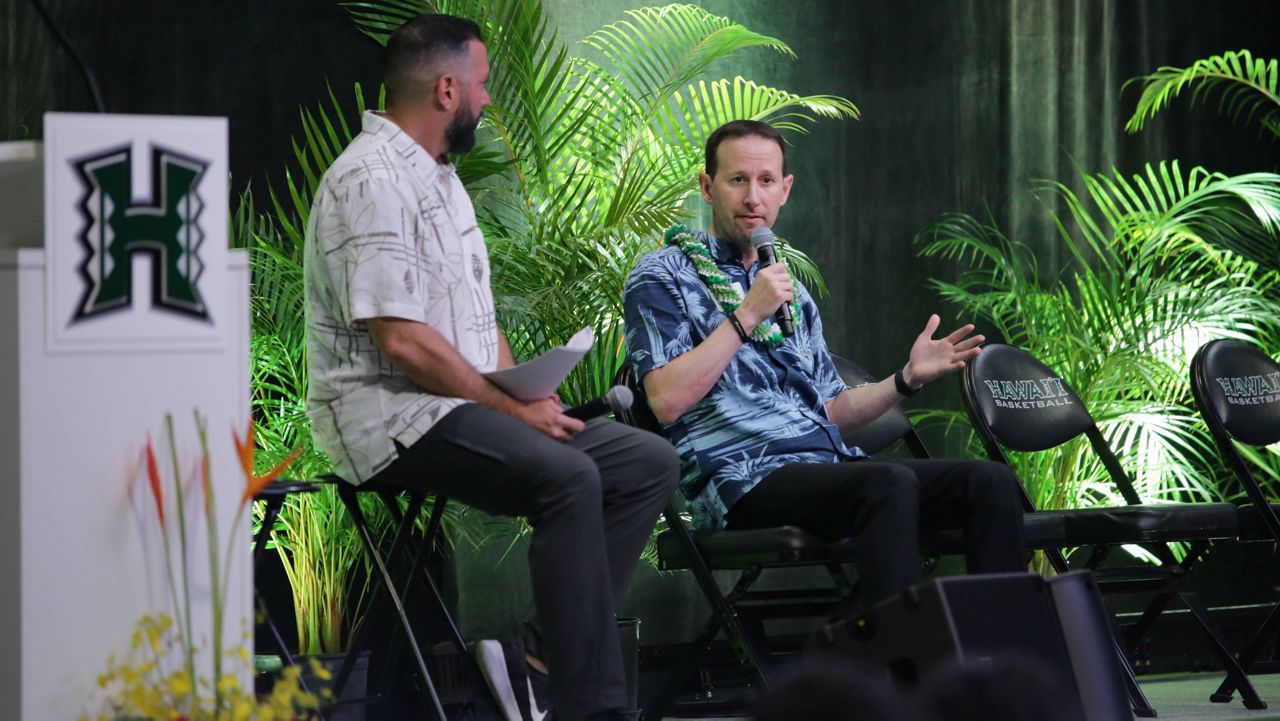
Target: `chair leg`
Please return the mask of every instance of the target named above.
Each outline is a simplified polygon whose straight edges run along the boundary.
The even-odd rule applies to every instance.
[[[436,495],[432,508],[424,538],[419,550],[418,557],[413,564],[413,572],[418,578],[428,596],[433,602],[437,612],[447,628],[450,636],[450,640],[459,656],[463,667],[479,689],[485,692],[484,697],[496,712],[501,716],[501,705],[485,680],[477,659],[468,651],[466,643],[446,604],[441,590],[427,565],[434,550],[448,498]]]
[[[444,601],[443,595],[435,579],[430,572],[427,566],[435,547],[435,540],[439,533],[443,515],[448,499],[443,497],[435,497],[427,528],[417,560],[414,564],[419,581],[423,583],[424,589],[432,600],[449,633],[451,640],[459,654],[466,654],[466,643]]]
[[[671,672],[661,690],[645,706],[641,716],[641,721],[661,721],[671,702],[700,664],[711,644],[723,625],[722,621],[714,611],[702,631],[692,644],[679,667]]]
[[[647,704],[641,717],[642,721],[660,721],[672,700],[698,667],[716,636],[722,631],[740,665],[750,672],[761,690],[766,692],[770,686],[765,663],[766,651],[756,643],[733,604],[735,600],[745,593],[762,571],[758,567],[747,570],[731,592],[726,596],[719,589],[700,556],[689,556],[695,562],[690,569],[698,580],[712,609],[711,615],[680,666],[670,675],[662,690]]]
[[[1131,652],[1136,653],[1140,645],[1149,635],[1155,622],[1165,611],[1169,602],[1176,593],[1171,591],[1156,594],[1144,609],[1142,614],[1137,621],[1125,635],[1125,641]]]
[[[1131,707],[1135,716],[1145,718],[1156,718],[1157,713],[1148,700],[1138,683],[1132,667],[1117,637],[1112,633],[1112,641],[1113,649],[1120,663],[1128,696],[1130,700]]]
[[[1252,710],[1267,708],[1267,704],[1261,700],[1237,659],[1232,655],[1222,642],[1220,634],[1202,601],[1195,592],[1185,591],[1178,594],[1191,613],[1204,633],[1212,649],[1227,673],[1227,677],[1239,691],[1245,707]]]
[[[1142,615],[1126,635],[1129,646],[1135,650],[1148,636],[1154,624],[1165,610],[1169,602],[1177,592],[1178,584],[1185,583],[1185,578],[1209,548],[1208,542],[1198,541],[1191,544],[1182,561],[1170,564],[1170,576],[1169,585],[1175,589],[1157,593],[1148,604]],[[1167,546],[1161,544],[1153,548],[1167,550]],[[1143,547],[1153,549],[1149,545]]]
[[[262,524],[254,538],[252,550],[252,564],[256,574],[260,562],[266,546],[271,530],[283,504],[284,497],[267,499]],[[295,660],[289,652],[280,632],[269,613],[264,599],[257,588],[255,579],[254,595],[256,607],[280,654],[283,662],[287,665],[295,665]]]
[[[394,528],[390,548],[385,557],[389,570],[394,570],[393,577],[406,578],[397,589],[402,604],[408,609],[411,601],[413,588],[412,580],[416,567],[416,558],[402,559],[403,554],[411,543],[417,520],[425,503],[425,495],[415,493],[409,494],[409,501],[405,509],[401,510],[398,503],[399,493],[388,490],[380,490],[376,494],[383,503]],[[390,679],[395,677],[402,654],[402,645],[405,639],[398,635],[393,635],[385,641],[386,672],[388,691],[390,686]],[[382,540],[385,547],[385,535]]]
[[[444,600],[443,594],[428,565],[435,548],[435,540],[439,535],[444,512],[449,498],[435,495],[425,533],[416,545],[416,557],[408,559],[407,570],[410,575],[402,594],[402,602],[407,607],[411,598],[414,577],[432,603],[436,611],[445,624],[449,639],[459,656],[463,667],[477,688],[482,690],[489,705],[500,715],[500,704],[485,681],[477,660],[468,650],[466,643]],[[395,559],[410,546],[408,540],[414,532],[415,523],[426,503],[428,494],[409,491],[410,503],[402,512],[396,499],[397,493],[380,491],[379,495],[390,517],[399,529],[388,559],[389,563],[395,563]],[[391,641],[392,658],[399,658],[399,638]]]
[[[353,489],[343,488],[341,494],[344,502],[356,523],[357,531],[390,600],[395,610],[427,690],[432,707],[439,721],[448,721],[429,671],[394,581],[382,556],[378,550],[357,500]],[[344,684],[354,660],[354,654],[359,647],[353,646],[346,659],[338,679]],[[397,551],[403,540],[399,532],[393,544],[392,555]],[[406,521],[411,525],[413,516],[406,516]]]
[[[266,546],[266,542],[270,535],[275,522],[283,506],[284,498],[272,498],[266,501],[263,520],[258,532],[255,536],[253,544],[252,561],[255,568]]]
[[[383,557],[389,573],[392,566],[396,565],[402,549],[407,542],[422,504],[411,499],[407,516],[398,506],[395,493],[387,491],[378,491],[377,495],[383,501],[392,522],[390,532],[391,546],[388,554]],[[389,698],[392,682],[396,675],[401,654],[403,639],[399,634],[391,633],[377,646],[369,646],[383,661],[381,674],[384,679],[379,693],[370,695],[375,698]],[[350,648],[342,666],[335,678],[335,688],[344,688],[360,651],[366,648],[367,626],[360,624],[351,638]],[[359,506],[359,497],[357,493],[343,488],[343,501],[349,511],[354,506],[358,512],[352,515],[353,521],[360,527],[369,528],[367,520]],[[390,593],[387,597],[387,610],[373,603],[379,599],[376,592],[371,601],[369,611],[370,617],[380,617],[383,613],[395,611]],[[407,608],[408,601],[407,590],[403,591],[397,588],[394,593],[399,596],[400,603]],[[385,545],[387,533],[375,542],[375,547]]]
[[[1252,668],[1262,651],[1275,637],[1280,628],[1280,603],[1276,603],[1272,608],[1264,622],[1253,635],[1245,649],[1241,653],[1239,657],[1240,666],[1247,672]],[[1227,703],[1231,701],[1236,687],[1231,677],[1227,676],[1221,683],[1217,690],[1211,695],[1210,700],[1216,703]]]
[[[256,574],[273,527],[285,500],[282,496],[271,498],[265,501],[266,505],[261,525],[254,538],[252,550],[252,566]],[[255,578],[254,587],[254,597],[255,605],[280,655],[283,664],[290,666],[296,665],[296,660],[290,652],[278,627],[271,616],[265,600],[257,588]],[[300,688],[305,692],[311,692],[304,678],[299,676],[298,681]]]

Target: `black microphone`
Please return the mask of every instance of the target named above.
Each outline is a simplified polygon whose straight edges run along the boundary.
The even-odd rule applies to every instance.
[[[776,263],[777,259],[774,246],[775,236],[769,227],[762,226],[755,229],[750,236],[750,242],[758,254],[762,269]],[[784,337],[791,337],[794,333],[794,324],[791,302],[784,302],[776,312],[775,319]]]
[[[565,415],[584,421],[612,412],[618,414],[630,408],[634,399],[632,391],[624,386],[614,386],[603,396],[574,407],[569,408],[564,411]]]

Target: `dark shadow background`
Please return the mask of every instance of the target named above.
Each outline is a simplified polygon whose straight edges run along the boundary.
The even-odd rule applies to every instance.
[[[251,182],[255,192],[265,193],[268,178],[281,189],[284,169],[293,156],[289,137],[300,131],[299,106],[314,107],[328,97],[328,86],[350,108],[353,82],[362,82],[374,98],[380,81],[380,46],[360,34],[339,3],[320,0],[144,0],[43,0],[44,5],[96,74],[107,112],[117,113],[228,116],[232,199]],[[38,17],[29,0],[0,0],[0,34],[2,66],[0,73],[0,139],[40,138],[44,111],[93,112],[93,98],[80,73]]]

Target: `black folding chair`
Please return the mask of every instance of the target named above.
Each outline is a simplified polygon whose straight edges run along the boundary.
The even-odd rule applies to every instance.
[[[1045,451],[1084,435],[1127,505],[1047,511],[1061,518],[1062,536],[1053,543],[1030,541],[1032,548],[1041,548],[1057,573],[1070,570],[1061,549],[1091,548],[1084,566],[1094,572],[1105,593],[1154,593],[1139,621],[1126,633],[1128,649],[1138,648],[1173,596],[1183,602],[1249,709],[1265,708],[1238,662],[1226,648],[1206,606],[1187,581],[1187,574],[1204,555],[1213,539],[1236,539],[1240,534],[1239,513],[1231,503],[1144,504],[1080,398],[1061,377],[1028,353],[1011,345],[985,344],[983,352],[969,363],[962,375],[966,408],[990,458],[1009,464],[1004,448],[1021,452]],[[1111,549],[1122,544],[1139,544],[1161,562],[1159,566],[1100,567]],[[1123,659],[1136,715],[1155,716],[1133,677],[1127,659]],[[1189,549],[1180,563],[1166,544],[1174,541],[1189,542]],[[1038,513],[1024,485],[1023,498],[1028,513]]]
[[[692,532],[674,499],[663,513],[669,529],[656,540],[660,569],[691,571],[712,610],[709,620],[661,691],[644,704],[643,720],[659,721],[676,695],[700,667],[715,638],[723,633],[741,668],[748,673],[759,690],[768,690],[770,683],[770,653],[763,627],[765,620],[836,615],[842,607],[851,607],[856,597],[856,586],[843,567],[855,558],[851,541],[827,542],[795,526],[730,531]],[[927,450],[903,412],[896,407],[844,440],[869,452],[878,452],[901,439],[916,456],[928,457]],[[766,569],[824,566],[832,581],[832,587],[777,591],[755,591],[753,586]],[[632,388],[637,401],[618,420],[660,434],[660,426],[647,405],[641,385],[635,382],[626,366],[617,381]],[[876,380],[850,360],[834,357],[838,371],[847,384],[855,385]],[[727,594],[721,591],[711,571],[728,570],[740,573],[737,583]]]
[[[398,621],[402,635],[383,640],[377,649],[387,655],[382,692],[364,701],[371,702],[387,698],[400,651],[400,642],[407,643],[428,701],[428,707],[439,721],[447,721],[444,705],[452,703],[466,703],[471,689],[479,690],[481,698],[497,707],[489,693],[478,666],[450,612],[428,564],[440,535],[441,523],[448,498],[371,482],[356,486],[345,482],[335,476],[327,476],[322,480],[337,484],[340,498],[350,515],[370,562],[374,590],[369,612],[371,617],[379,615],[378,602],[383,601],[390,606]],[[442,622],[459,664],[443,662],[441,654],[425,654],[408,612],[415,587],[428,596],[431,609]],[[359,623],[353,636],[350,647],[334,682],[335,695],[340,696],[359,656],[368,648],[368,623]],[[361,494],[376,494],[391,519],[393,532],[378,535],[360,505]],[[428,655],[438,660],[435,675],[427,662]],[[449,673],[448,683],[441,684],[438,674]],[[427,518],[425,529],[417,528],[425,512]]]
[[[1195,401],[1224,459],[1245,492],[1250,504],[1241,507],[1243,533],[1246,537],[1280,542],[1280,519],[1235,444],[1263,447],[1280,442],[1280,364],[1256,348],[1235,340],[1215,340],[1204,345],[1196,352],[1191,365],[1191,383]],[[1239,656],[1239,662],[1246,672],[1280,670],[1280,663],[1259,663],[1259,655],[1280,630],[1280,603],[1276,603]],[[1216,702],[1230,702],[1236,686],[1228,676],[1210,698]]]
[[[270,613],[267,605],[256,583],[257,572],[277,517],[289,495],[297,493],[313,493],[320,489],[313,483],[286,481],[276,481],[262,488],[254,497],[254,501],[263,503],[263,518],[258,531],[254,538],[252,549],[252,564],[255,574],[254,597],[259,621],[266,629],[281,656],[282,663],[290,666],[295,665],[295,661]],[[307,691],[305,680],[300,679],[303,689]]]

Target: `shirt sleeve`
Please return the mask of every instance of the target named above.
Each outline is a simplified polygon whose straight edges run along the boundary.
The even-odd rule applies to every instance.
[[[801,289],[801,308],[808,330],[808,343],[814,359],[814,379],[817,390],[825,404],[849,388],[836,369],[825,341],[821,319],[816,306],[806,289]]]
[[[389,180],[367,179],[334,190],[322,230],[327,236],[325,259],[335,284],[346,291],[342,311],[348,326],[369,318],[392,317],[426,323],[427,298],[430,292],[428,266],[431,260],[422,251],[424,239],[431,234],[455,233],[450,223],[433,223],[419,212],[418,205]],[[439,245],[458,247],[456,241]]]
[[[641,379],[649,372],[665,365],[694,347],[688,310],[680,293],[674,271],[664,260],[663,255],[669,255],[660,251],[643,258],[631,272],[624,289],[624,313],[626,342],[629,360],[636,378]]]

